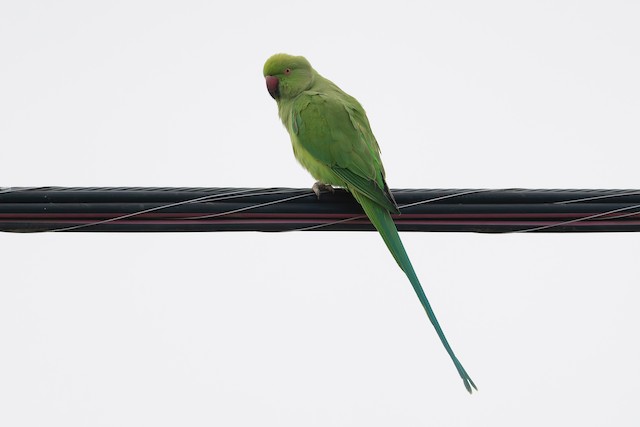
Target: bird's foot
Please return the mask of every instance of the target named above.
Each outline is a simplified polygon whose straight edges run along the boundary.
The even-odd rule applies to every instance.
[[[312,187],[313,192],[315,193],[318,199],[320,199],[321,192],[323,192],[330,191],[328,192],[334,193],[334,188],[330,185],[322,183],[320,181],[316,181]]]

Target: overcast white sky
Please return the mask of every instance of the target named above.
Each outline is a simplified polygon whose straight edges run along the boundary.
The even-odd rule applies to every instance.
[[[7,426],[255,426],[443,426],[638,425],[640,333],[638,254],[640,234],[506,235],[403,233],[403,240],[452,345],[480,390],[469,397],[408,283],[376,233],[283,233],[75,234],[0,235],[0,425]],[[631,1],[449,2],[324,2],[4,1],[0,5],[0,186],[144,186],[309,187],[314,180],[297,164],[262,77],[262,63],[276,51],[305,55],[317,69],[363,103],[381,146],[391,188],[639,188],[640,96],[640,4]]]

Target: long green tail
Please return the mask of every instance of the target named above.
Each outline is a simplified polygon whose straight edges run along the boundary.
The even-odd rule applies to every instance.
[[[477,388],[454,353],[446,338],[444,333],[426,296],[403,245],[394,222],[389,212],[378,204],[367,197],[358,193],[357,191],[353,191],[354,196],[362,206],[369,219],[381,235],[384,241],[400,267],[405,273],[412,285],[416,293],[447,352],[452,360],[468,392],[472,393],[472,387],[477,390]]]

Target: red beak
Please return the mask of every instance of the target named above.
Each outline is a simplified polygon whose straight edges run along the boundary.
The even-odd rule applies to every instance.
[[[272,98],[277,99],[278,96],[279,98],[279,81],[277,77],[271,76],[267,76],[265,77],[266,81],[266,85],[269,93],[272,97]]]

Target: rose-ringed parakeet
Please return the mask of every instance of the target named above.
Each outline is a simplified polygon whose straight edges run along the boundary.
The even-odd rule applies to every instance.
[[[339,186],[349,191],[360,204],[368,217],[380,234],[395,259],[410,281],[431,322],[469,392],[476,387],[451,348],[438,322],[401,241],[391,214],[400,212],[386,182],[378,144],[372,132],[365,111],[357,100],[344,92],[339,87],[316,72],[304,57],[277,53],[267,60],[263,70],[269,94],[277,101],[279,115],[290,136],[295,157],[311,174],[317,181],[313,188],[318,196],[321,190]]]

